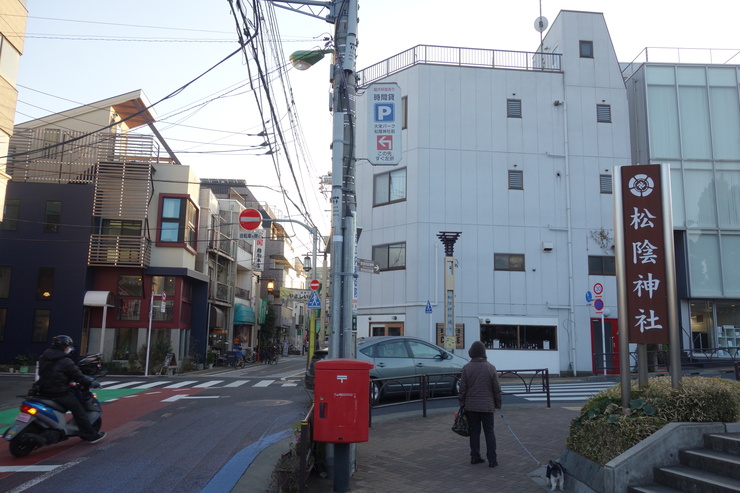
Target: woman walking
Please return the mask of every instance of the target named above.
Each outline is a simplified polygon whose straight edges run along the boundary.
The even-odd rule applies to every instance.
[[[468,353],[471,359],[462,369],[459,398],[461,405],[465,405],[465,411],[468,416],[470,425],[470,435],[469,440],[470,446],[471,464],[477,464],[485,462],[480,453],[480,434],[482,428],[486,443],[486,456],[490,467],[497,467],[496,441],[494,431],[494,411],[501,408],[502,402],[502,393],[495,366],[487,361],[485,345],[481,342],[476,340],[471,346]]]

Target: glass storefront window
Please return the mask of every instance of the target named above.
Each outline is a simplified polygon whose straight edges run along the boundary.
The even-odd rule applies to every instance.
[[[710,334],[712,333],[713,323],[712,303],[709,301],[696,301],[690,303],[691,337],[691,345],[693,350],[703,350],[714,346],[710,341]]]
[[[482,325],[480,339],[488,349],[496,349],[557,350],[557,326],[551,326],[506,325]]]

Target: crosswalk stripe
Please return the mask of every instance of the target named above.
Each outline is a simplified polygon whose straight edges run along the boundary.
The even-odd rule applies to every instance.
[[[224,386],[226,388],[232,388],[239,387],[249,382],[251,380],[239,380],[232,382]]]
[[[204,382],[193,386],[193,388],[208,388],[223,382],[223,380],[211,380],[213,381]]]
[[[254,387],[266,387],[276,381],[274,380],[262,380],[254,385]]]
[[[166,386],[165,389],[175,389],[179,388],[186,387],[192,384],[197,383],[197,381],[183,381]]]
[[[131,382],[127,382],[121,383],[114,385],[107,386],[103,389],[107,390],[116,389],[120,389],[131,386],[146,383],[143,381],[135,381]]]
[[[143,385],[138,385],[140,386],[133,387],[133,389],[149,389],[157,386],[162,385],[169,383],[169,381],[157,381],[153,382],[150,382]]]

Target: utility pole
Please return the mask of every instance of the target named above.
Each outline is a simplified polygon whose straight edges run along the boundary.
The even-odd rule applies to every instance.
[[[271,0],[274,6],[319,18],[311,12],[301,10],[301,6],[319,6],[329,10],[329,14],[324,19],[335,26],[333,43],[332,96],[333,130],[332,135],[332,190],[331,194],[332,228],[330,235],[331,247],[331,274],[330,295],[331,313],[329,358],[350,358],[354,356],[353,311],[355,303],[356,223],[355,156],[355,116],[357,32],[358,24],[358,0],[333,0],[325,2],[310,0]],[[345,492],[349,490],[350,464],[350,443],[337,443],[334,448],[334,492]],[[316,60],[307,63],[312,65]]]
[[[357,33],[358,21],[358,0],[335,0],[324,2],[320,1],[272,0],[274,6],[317,18],[321,17],[309,11],[301,10],[301,6],[319,6],[328,9],[330,14],[322,18],[335,26],[332,79],[332,102],[333,122],[332,145],[332,182],[331,205],[332,209],[330,298],[331,310],[330,339],[330,358],[344,358],[354,356],[352,337],[354,294],[356,243],[355,139],[355,113]],[[313,64],[317,59],[308,63]]]

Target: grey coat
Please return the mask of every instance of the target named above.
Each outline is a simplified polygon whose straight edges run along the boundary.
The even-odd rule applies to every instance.
[[[459,401],[465,405],[466,411],[493,413],[496,409],[500,409],[502,405],[502,392],[495,366],[488,362],[486,358],[475,357],[463,367],[460,383]]]

